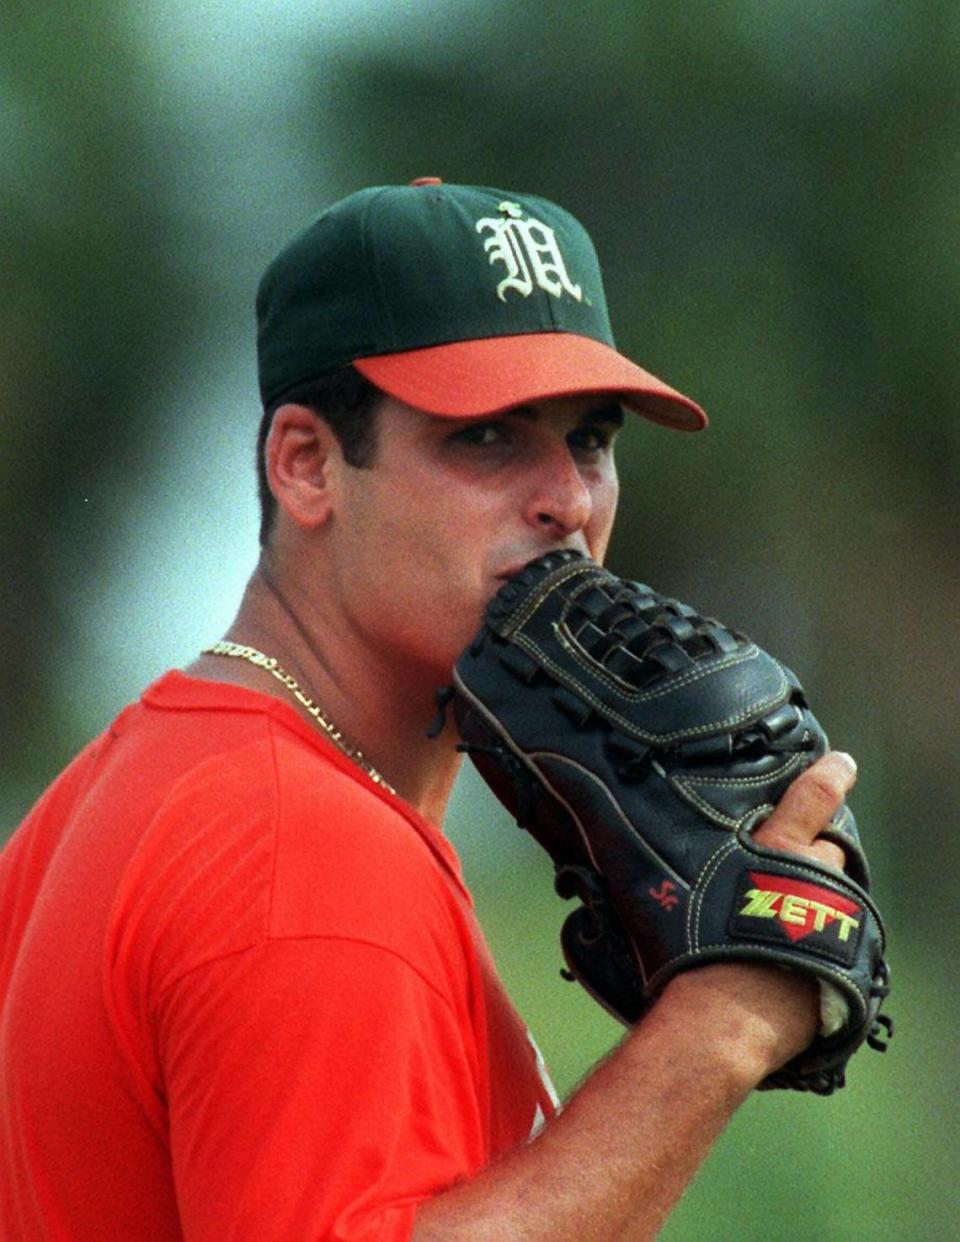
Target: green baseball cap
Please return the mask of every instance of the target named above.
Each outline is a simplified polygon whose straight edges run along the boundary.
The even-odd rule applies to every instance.
[[[435,178],[419,178],[410,185],[367,187],[332,205],[290,243],[267,268],[257,293],[258,353],[261,396],[267,406],[298,385],[349,363],[389,395],[429,413],[454,417],[480,417],[546,398],[596,392],[609,394],[651,420],[682,430],[699,430],[708,422],[701,407],[617,352],[609,320],[598,259],[588,233],[572,215],[544,198],[485,187],[446,184]]]

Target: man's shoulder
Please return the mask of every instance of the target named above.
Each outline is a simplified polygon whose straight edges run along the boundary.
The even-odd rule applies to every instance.
[[[295,807],[299,790],[313,800],[349,798],[355,784],[350,779],[354,769],[335,747],[288,706],[268,696],[233,685],[203,681],[171,671],[146,688],[140,700],[120,714],[109,730],[112,753],[107,759],[120,786],[139,786],[140,794],[148,790],[158,803],[178,805],[189,799],[195,819],[197,803],[215,812],[224,807],[262,818],[275,817],[278,800]]]
[[[439,829],[423,820],[411,806],[373,783],[357,765],[293,712],[256,704],[265,696],[219,695],[174,678],[144,695],[144,711],[118,724],[118,742],[129,751],[125,765],[128,775],[138,756],[149,754],[152,811],[138,851],[137,883],[176,905],[178,921],[214,920],[214,908],[233,912],[248,942],[262,937],[343,936],[392,944],[408,941],[415,929],[463,919],[469,904],[455,853]]]
[[[425,821],[410,805],[370,779],[366,772],[318,731],[315,735],[302,723],[265,714],[259,721],[206,721],[203,738],[192,742],[185,731],[175,726],[155,750],[150,764],[159,797],[155,818],[171,825],[181,819],[196,827],[202,820],[214,823],[219,834],[227,822],[257,827],[275,852],[307,861],[340,859],[345,862],[378,859],[384,871],[392,866],[439,867],[459,876],[455,855],[440,831]]]
[[[415,927],[428,927],[432,918],[458,917],[470,905],[455,852],[440,830],[423,819],[409,804],[372,783],[347,757],[335,752],[320,758],[304,751],[295,738],[280,734],[273,738],[276,764],[276,819],[273,930],[278,935],[309,926],[315,934],[376,935],[383,939],[408,939]]]

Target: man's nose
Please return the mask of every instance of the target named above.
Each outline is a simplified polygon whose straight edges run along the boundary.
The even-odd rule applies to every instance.
[[[528,523],[540,530],[548,529],[558,537],[564,537],[586,526],[592,511],[592,495],[568,446],[564,444],[555,446],[539,463],[534,485],[528,498],[525,516]]]

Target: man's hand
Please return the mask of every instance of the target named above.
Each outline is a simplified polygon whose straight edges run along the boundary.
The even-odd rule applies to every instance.
[[[821,1018],[821,990],[812,977],[777,966],[747,963],[709,966],[674,977],[663,993],[705,1015],[715,1008],[728,1033],[735,1032],[737,1038],[724,1041],[724,1051],[735,1073],[745,1084],[756,1085],[810,1045],[819,1029]],[[846,858],[840,846],[819,836],[840,808],[856,781],[857,769],[852,757],[841,752],[828,752],[794,781],[768,819],[753,834],[754,840],[766,848],[796,853],[842,871]]]
[[[845,854],[840,846],[819,836],[842,805],[857,779],[857,766],[850,755],[832,750],[821,757],[791,784],[772,813],[753,834],[755,842],[770,848],[801,853],[824,864],[841,870],[845,869]]]
[[[755,842],[769,848],[798,853],[839,870],[845,869],[846,857],[840,845],[819,836],[843,805],[857,778],[857,767],[851,756],[843,752],[828,752],[793,782],[771,815],[753,834]],[[780,1064],[803,1051],[812,1041],[820,1025],[822,1008],[822,989],[809,978],[790,976],[789,981],[801,995],[800,1016],[804,1018],[795,1041],[786,1040],[788,1049]],[[782,970],[777,983],[784,983]]]

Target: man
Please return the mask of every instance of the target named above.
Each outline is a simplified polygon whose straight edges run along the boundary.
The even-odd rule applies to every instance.
[[[731,964],[684,972],[558,1117],[525,1030],[497,982],[451,848],[439,830],[459,761],[451,733],[428,739],[434,696],[501,583],[533,557],[563,547],[603,559],[618,501],[613,449],[623,405],[667,426],[695,430],[706,420],[697,406],[614,351],[594,249],[578,222],[544,199],[425,180],[359,192],[322,214],[269,268],[258,295],[260,379],[266,414],[261,437],[262,555],[228,635],[185,670],[162,677],[71,765],[40,801],[0,858],[0,1085],[0,1224],[8,1239],[600,1239],[653,1236],[733,1110],[765,1076],[809,1044],[818,1020],[814,985],[778,968]],[[840,849],[817,838],[855,779],[851,760],[832,753],[796,781],[757,838],[838,865]]]

